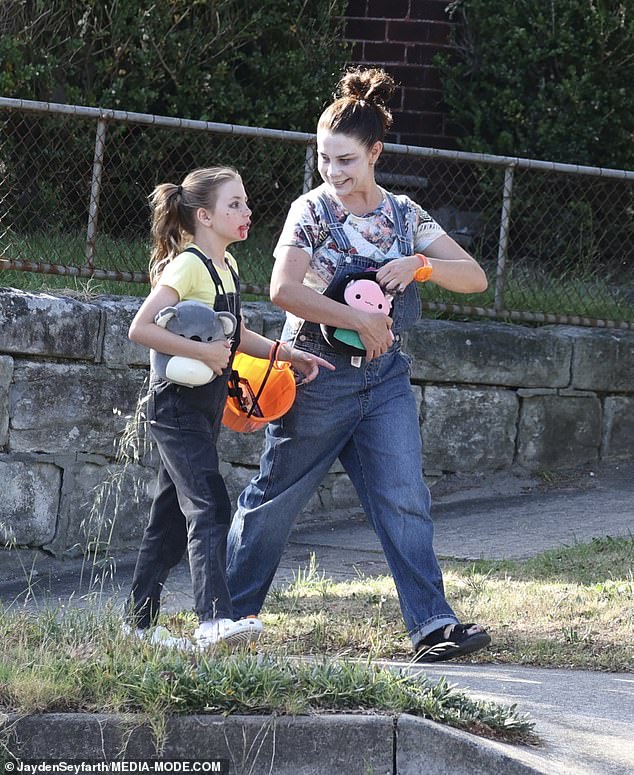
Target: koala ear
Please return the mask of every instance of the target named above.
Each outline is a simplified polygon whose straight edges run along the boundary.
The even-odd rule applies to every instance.
[[[226,312],[217,312],[217,318],[220,322],[223,328],[225,336],[231,336],[234,332],[237,325],[237,321],[233,314]]]
[[[176,315],[176,308],[172,306],[164,308],[157,313],[154,319],[154,323],[159,326],[165,328],[169,320]]]

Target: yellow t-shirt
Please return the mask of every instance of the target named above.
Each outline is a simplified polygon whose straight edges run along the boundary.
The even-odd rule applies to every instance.
[[[178,293],[180,301],[191,300],[199,301],[213,307],[216,299],[216,289],[209,272],[202,260],[192,252],[185,250],[165,266],[158,281],[158,285],[170,287]],[[230,270],[214,265],[226,293],[233,293],[237,290]],[[237,274],[237,264],[234,257],[226,251],[225,259],[234,269]]]

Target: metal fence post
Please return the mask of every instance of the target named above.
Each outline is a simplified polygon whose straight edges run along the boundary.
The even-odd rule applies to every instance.
[[[500,225],[495,290],[494,307],[496,311],[500,311],[504,309],[504,289],[506,262],[508,251],[508,243],[510,223],[512,193],[514,178],[514,171],[515,165],[512,164],[505,167],[503,190],[503,196]]]
[[[311,190],[313,186],[313,177],[315,161],[315,151],[313,145],[308,145],[306,148],[304,168],[303,189],[302,193],[304,194]]]
[[[94,258],[98,215],[99,199],[100,195],[103,170],[103,163],[105,144],[107,125],[106,119],[102,116],[97,120],[97,126],[91,185],[87,230],[85,252],[86,263],[90,268],[94,267]]]

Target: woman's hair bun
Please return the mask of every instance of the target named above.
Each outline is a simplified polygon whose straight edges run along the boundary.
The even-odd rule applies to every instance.
[[[338,85],[338,95],[343,98],[367,102],[379,106],[385,106],[393,95],[396,87],[394,79],[386,72],[379,68],[371,68],[367,69],[356,67],[348,70],[341,79]]]

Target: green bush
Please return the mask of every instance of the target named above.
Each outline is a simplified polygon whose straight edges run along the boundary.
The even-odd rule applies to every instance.
[[[0,15],[0,93],[6,96],[85,105],[206,120],[310,131],[346,59],[347,48],[338,34],[346,4],[344,0],[176,0],[128,0],[124,3],[80,0],[5,0]]]
[[[634,79],[634,8],[631,0],[569,0],[565,2],[530,0],[507,2],[500,0],[457,0],[449,5],[455,22],[453,56],[440,58],[445,98],[452,119],[461,133],[460,146],[470,151],[538,158],[578,164],[630,169],[634,166],[634,91],[628,86]]]
[[[0,94],[10,97],[74,104],[177,117],[311,132],[346,62],[348,48],[340,34],[346,0],[136,0],[97,2],[89,0],[7,0],[0,4]],[[287,192],[288,203],[302,191],[304,147],[256,138],[247,138],[108,121],[99,215],[96,266],[114,264],[123,269],[145,269],[129,263],[129,255],[103,260],[104,236],[117,240],[136,240],[146,237],[149,224],[148,195],[158,182],[180,180],[193,168],[215,164],[233,165],[242,173],[254,209],[256,230],[268,244],[272,232],[280,229],[284,213],[274,207],[272,192]],[[0,113],[0,140],[3,174],[0,184],[0,215],[12,231],[3,234],[0,246],[16,258],[36,259],[29,236],[35,231],[72,239],[86,233],[96,120],[10,110]],[[45,260],[62,263],[61,256],[47,254]],[[84,263],[81,251],[73,264]]]

